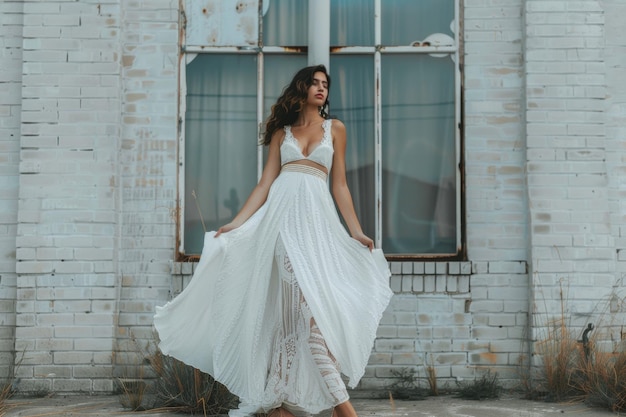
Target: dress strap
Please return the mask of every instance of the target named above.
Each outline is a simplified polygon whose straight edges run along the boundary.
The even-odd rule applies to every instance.
[[[285,125],[283,129],[284,129],[285,133],[285,137],[284,140],[295,143],[295,139],[291,130],[291,125]]]
[[[332,137],[331,133],[332,119],[325,119],[322,125],[323,126],[324,134],[322,142],[328,142],[332,143]]]

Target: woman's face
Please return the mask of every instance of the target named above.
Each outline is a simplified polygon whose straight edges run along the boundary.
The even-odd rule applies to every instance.
[[[328,95],[328,84],[326,75],[322,72],[314,72],[312,83],[308,90],[307,102],[315,105],[318,107],[322,107],[325,103],[327,99]]]

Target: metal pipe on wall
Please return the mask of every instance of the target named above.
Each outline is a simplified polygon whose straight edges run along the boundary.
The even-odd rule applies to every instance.
[[[308,65],[315,65],[322,64],[329,68],[330,32],[330,0],[309,0],[308,35]]]

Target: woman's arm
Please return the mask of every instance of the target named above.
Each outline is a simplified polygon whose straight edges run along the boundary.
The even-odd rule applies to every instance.
[[[269,147],[268,157],[260,180],[253,190],[242,208],[230,223],[224,225],[217,230],[215,237],[217,237],[222,233],[228,232],[238,227],[254,214],[263,204],[266,201],[271,185],[278,175],[280,171],[280,144],[284,136],[284,130],[280,129],[273,134]]]
[[[374,246],[373,240],[364,234],[355,212],[352,198],[347,184],[345,172],[346,131],[345,125],[340,121],[335,119],[332,123],[332,133],[334,140],[333,144],[334,148],[333,164],[331,172],[332,190],[335,201],[352,237],[371,249],[372,250]]]

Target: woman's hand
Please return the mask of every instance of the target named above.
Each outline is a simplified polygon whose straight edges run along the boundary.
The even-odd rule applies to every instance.
[[[231,222],[219,228],[214,236],[214,238],[217,238],[220,234],[229,232],[232,230],[233,230],[240,226]]]
[[[374,248],[374,241],[363,233],[361,232],[353,235],[352,237],[358,241],[365,246],[369,248],[371,252]]]

